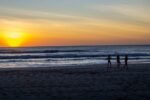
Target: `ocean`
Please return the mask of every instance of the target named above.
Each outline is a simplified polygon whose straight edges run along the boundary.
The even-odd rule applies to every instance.
[[[48,47],[36,47],[16,48],[0,48],[0,68],[12,68],[31,67],[61,67],[67,66],[90,65],[107,64],[107,56],[110,55],[112,56],[112,63],[116,64],[116,55],[120,55],[121,59],[121,63],[124,64],[124,55],[129,55],[129,64],[131,64],[150,63],[150,45],[143,45],[129,46],[125,45],[127,46],[72,46]]]

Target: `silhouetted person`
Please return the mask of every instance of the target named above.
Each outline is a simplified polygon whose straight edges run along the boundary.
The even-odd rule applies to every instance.
[[[121,64],[120,60],[120,57],[121,56],[117,55],[117,66],[119,69]]]
[[[111,56],[109,54],[107,60],[108,58],[108,67],[111,67]]]
[[[125,66],[128,70],[128,55],[125,55],[125,63],[124,68]]]

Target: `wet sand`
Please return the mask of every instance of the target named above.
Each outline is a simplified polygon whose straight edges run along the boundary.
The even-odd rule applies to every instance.
[[[150,100],[150,64],[141,64],[137,65],[136,64],[132,65],[129,65],[129,70],[123,69],[125,68],[117,69],[116,65],[113,65],[113,68],[107,70],[106,65],[98,65],[84,66],[80,66],[60,68],[26,68],[4,69],[0,69],[0,100]]]

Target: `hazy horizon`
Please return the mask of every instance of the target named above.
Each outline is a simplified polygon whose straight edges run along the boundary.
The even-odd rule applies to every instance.
[[[34,45],[36,46],[24,46],[14,47],[4,46],[0,46],[0,48],[36,48],[49,47],[97,47],[95,46],[100,47],[107,46],[105,47],[109,46],[107,47],[114,46],[119,46],[117,47],[122,46],[132,46],[130,47],[135,46],[150,46],[150,44],[130,44],[132,45],[128,44],[120,44],[122,45],[118,44],[111,45],[107,44],[109,45],[58,45],[50,46],[52,45],[38,46]]]
[[[37,0],[1,0],[0,3],[0,47],[20,47],[53,46],[67,46],[90,45],[146,45],[150,45],[150,28],[149,30],[150,24],[150,1],[148,0],[88,0],[60,0],[62,1],[54,0],[43,0],[45,1]]]

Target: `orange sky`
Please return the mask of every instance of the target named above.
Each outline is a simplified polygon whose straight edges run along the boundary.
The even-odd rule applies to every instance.
[[[141,0],[137,0],[136,3],[131,0],[133,2],[126,2],[128,3],[120,2],[118,4],[117,0],[116,0],[110,4],[104,1],[99,1],[97,4],[96,0],[89,2],[89,1],[82,3],[87,6],[79,5],[79,1],[73,1],[75,6],[74,7],[75,9],[78,5],[79,10],[76,9],[75,11],[71,8],[66,9],[65,6],[67,2],[64,1],[64,6],[63,4],[59,13],[59,8],[53,8],[48,8],[49,6],[46,7],[47,0],[46,2],[39,1],[36,3],[42,3],[42,8],[38,10],[35,10],[34,5],[30,5],[30,8],[18,6],[19,4],[17,1],[16,3],[0,2],[0,3],[4,3],[5,6],[0,7],[0,46],[9,46],[7,42],[11,42],[7,40],[9,39],[4,38],[4,34],[9,33],[17,32],[19,34],[24,34],[24,36],[13,39],[13,41],[21,39],[23,40],[19,46],[42,46],[77,45],[99,45],[130,44],[150,44],[150,28],[149,30],[150,22],[150,13],[145,2]],[[61,4],[61,2],[55,2],[55,6],[57,4]],[[27,0],[26,4],[30,3]],[[89,13],[86,12],[89,11]]]

